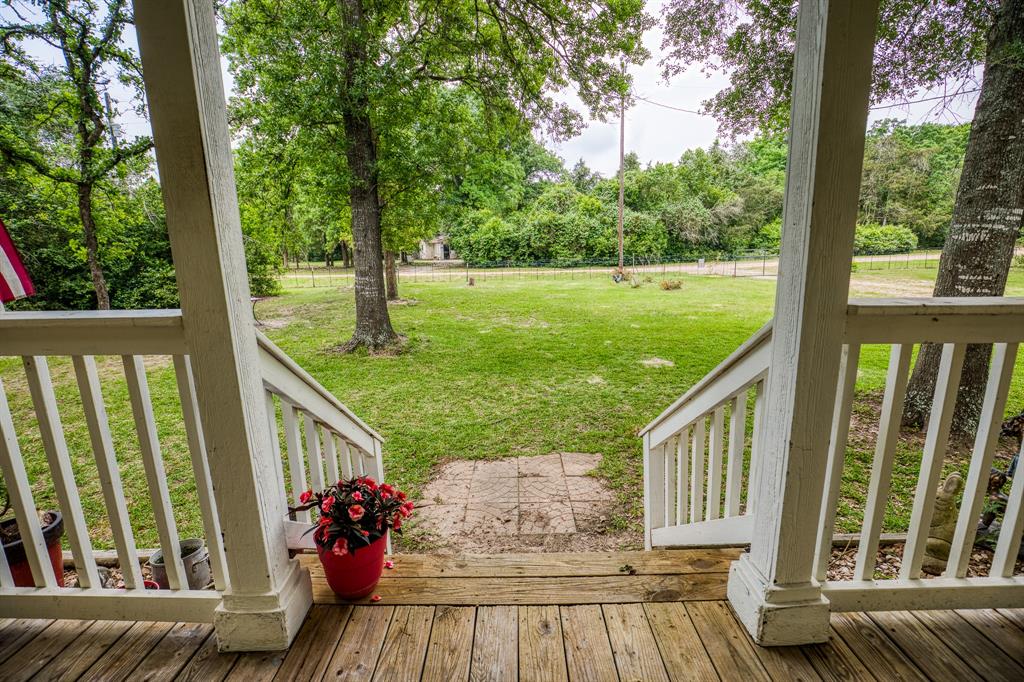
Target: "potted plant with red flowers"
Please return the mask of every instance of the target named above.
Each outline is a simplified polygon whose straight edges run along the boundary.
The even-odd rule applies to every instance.
[[[412,514],[413,504],[404,493],[387,484],[378,484],[373,478],[363,476],[337,482],[318,493],[308,489],[300,495],[300,505],[290,511],[316,510],[318,517],[311,529],[316,547],[328,583],[332,590],[344,599],[353,600],[368,596],[377,585],[383,571],[386,539],[390,529],[400,534],[403,521]]]
[[[18,525],[17,518],[7,516],[10,509],[10,497],[2,474],[0,474],[0,497],[4,501],[0,505],[0,544],[5,555],[15,586],[24,587],[33,587],[35,583],[26,554],[26,549]],[[38,521],[41,527],[49,559],[53,569],[57,585],[62,587],[64,578],[61,543],[63,525],[61,513],[54,510],[38,511]]]

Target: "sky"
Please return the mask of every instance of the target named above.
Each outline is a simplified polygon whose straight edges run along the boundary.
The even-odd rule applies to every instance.
[[[642,163],[676,162],[686,149],[709,146],[717,137],[717,124],[713,117],[678,111],[644,101],[638,100],[625,116],[625,144],[627,152],[635,152]],[[645,33],[644,42],[652,56],[645,64],[631,67],[635,95],[671,107],[696,111],[702,109],[702,102],[710,98],[727,84],[727,76],[718,72],[709,77],[695,66],[667,83],[661,79],[660,67],[662,32],[657,27]],[[578,137],[557,144],[545,143],[570,167],[581,157],[590,168],[608,177],[617,173],[619,124],[617,120],[606,123],[592,120]],[[898,118],[913,124],[928,122],[960,123],[972,120],[977,94],[971,94],[958,99],[946,107],[937,107],[935,101],[889,107],[897,102],[887,102],[869,112],[869,123],[884,118]],[[111,88],[111,97],[125,103],[115,107],[123,111],[116,119],[123,137],[149,134],[149,123],[127,106],[126,93],[115,83]],[[59,52],[41,43],[32,49],[42,60],[55,64],[61,64]],[[652,15],[660,16],[663,0],[650,0],[646,7]],[[563,98],[584,113],[584,108],[574,94],[566,93]],[[233,84],[226,68],[226,60],[222,59],[226,90],[230,93]],[[133,31],[126,33],[126,42],[137,50]],[[937,92],[923,92],[915,97],[921,99],[941,94]],[[5,10],[0,7],[0,18]]]

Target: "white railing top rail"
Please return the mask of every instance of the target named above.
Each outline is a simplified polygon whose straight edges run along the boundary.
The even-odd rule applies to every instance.
[[[0,315],[0,355],[9,356],[72,355],[174,355],[187,353],[181,311],[176,309],[155,310],[75,311],[44,311],[6,312]]]
[[[294,404],[310,412],[318,420],[347,436],[354,430],[360,432],[369,439],[383,444],[384,438],[369,426],[282,350],[263,334],[257,331],[256,335],[261,354],[264,376],[264,382],[270,390],[291,399]],[[373,451],[372,443],[355,442],[369,452]],[[343,419],[336,419],[339,414]]]
[[[920,297],[922,298],[850,299],[847,310],[846,343],[870,344],[939,342],[952,343],[994,343],[1019,341],[1021,326],[1024,322],[1024,297]]]
[[[716,395],[707,401],[701,400],[712,386],[744,364],[752,364],[749,368],[754,374],[742,378],[740,382],[746,384],[767,371],[769,357],[767,350],[770,346],[773,322],[769,321],[751,336],[732,353],[640,431],[639,435],[652,434],[652,446],[657,444],[671,434],[661,427],[672,424],[669,428],[674,428],[675,417],[684,411],[691,412],[688,408],[693,407],[695,417],[715,407],[717,403],[730,397],[734,390],[727,395]],[[683,427],[686,423],[680,423],[678,427]],[[737,386],[736,391],[743,387]]]

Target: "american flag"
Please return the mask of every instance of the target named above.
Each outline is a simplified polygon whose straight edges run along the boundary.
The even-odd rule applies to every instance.
[[[5,303],[32,295],[34,291],[33,285],[17,251],[3,222],[0,219],[0,302]]]

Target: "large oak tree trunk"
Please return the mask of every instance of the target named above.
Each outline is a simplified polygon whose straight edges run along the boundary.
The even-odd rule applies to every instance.
[[[934,292],[934,296],[1003,296],[1015,243],[1024,224],[1024,0],[1004,0],[988,35],[986,63],[981,92],[972,125],[951,225],[942,254]],[[953,420],[954,433],[969,434],[977,425],[983,398],[991,349],[991,345],[973,345],[968,347]],[[938,372],[941,345],[925,344],[921,348],[907,391],[904,418],[905,425],[923,427],[929,415]]]
[[[339,0],[338,5],[342,19],[344,50],[346,62],[343,121],[345,132],[347,164],[351,178],[349,192],[354,249],[356,326],[352,338],[345,346],[346,351],[361,347],[376,350],[395,343],[398,338],[391,325],[385,295],[376,143],[370,115],[371,105],[364,84],[357,81],[358,66],[368,59],[361,36],[365,22],[361,0]]]
[[[92,208],[92,185],[87,183],[81,183],[77,185],[79,215],[82,224],[86,249],[87,262],[92,280],[99,310],[110,310],[109,292],[102,267],[99,261],[99,251],[98,238]]]
[[[385,251],[384,256],[384,261],[386,288],[386,299],[389,301],[398,300],[399,296],[398,291],[398,278],[396,264],[396,254],[391,251]]]

